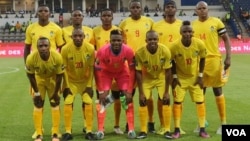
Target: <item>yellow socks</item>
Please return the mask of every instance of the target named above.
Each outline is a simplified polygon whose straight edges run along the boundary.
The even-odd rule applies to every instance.
[[[205,104],[203,103],[201,104],[196,104],[197,114],[199,123],[199,127],[205,127],[205,119],[206,121],[205,117],[205,113],[206,115],[205,110]]]
[[[59,132],[60,117],[60,111],[59,106],[55,106],[57,107],[51,107],[52,117],[52,134],[58,134]]]
[[[220,96],[216,96],[216,102],[220,117],[222,125],[223,124],[227,123],[226,122],[226,113],[225,102],[225,98],[223,94]]]
[[[37,135],[42,135],[42,120],[43,112],[43,108],[39,108],[39,109],[35,107],[34,106],[33,115],[34,124]]]
[[[65,104],[64,107],[64,121],[65,129],[67,133],[71,133],[72,125],[72,117],[73,109],[72,104]]]
[[[141,132],[143,132],[147,133],[147,128],[148,114],[148,110],[146,106],[142,107],[140,105],[139,110],[139,115],[141,127]]]
[[[85,117],[86,125],[85,123],[86,129],[87,134],[88,132],[92,132],[93,122],[93,105],[91,104],[85,104]]]
[[[174,104],[173,107],[173,112],[174,122],[175,128],[179,128],[180,127],[180,123],[182,110],[182,104]]]

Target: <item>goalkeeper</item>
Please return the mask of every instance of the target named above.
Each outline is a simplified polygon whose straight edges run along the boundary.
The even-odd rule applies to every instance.
[[[123,40],[121,31],[117,30],[112,30],[110,33],[110,44],[104,46],[100,48],[97,52],[96,58],[95,73],[96,80],[98,80],[97,86],[99,93],[99,103],[103,105],[107,104],[106,102],[109,91],[111,89],[112,81],[115,80],[122,94],[120,99],[124,109],[126,110],[126,115],[129,127],[128,138],[134,138],[136,137],[134,129],[134,111],[132,97],[132,92],[135,81],[134,55],[132,49],[123,44]],[[106,111],[103,112],[97,112],[98,126],[97,139],[104,139],[104,123]],[[124,105],[125,102],[125,107]]]

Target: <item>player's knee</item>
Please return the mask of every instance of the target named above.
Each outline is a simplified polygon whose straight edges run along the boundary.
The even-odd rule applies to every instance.
[[[51,107],[55,107],[59,106],[60,102],[61,101],[56,102],[54,101],[50,101],[50,103]]]
[[[147,106],[147,100],[140,100],[139,103],[140,107],[144,107]]]
[[[215,87],[217,88],[213,88],[214,95],[217,96],[221,96],[222,94],[222,87]]]

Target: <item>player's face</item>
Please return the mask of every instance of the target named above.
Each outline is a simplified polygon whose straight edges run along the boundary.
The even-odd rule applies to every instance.
[[[132,19],[133,17],[137,18],[135,17],[140,17],[141,13],[141,6],[140,2],[132,2],[130,5],[130,11]]]
[[[82,44],[84,39],[84,34],[82,30],[78,29],[79,30],[74,30],[72,36],[73,41],[76,47],[81,47]]]
[[[177,10],[175,6],[176,5],[170,4],[166,5],[165,4],[165,8],[164,11],[166,16],[169,17],[175,16]]]
[[[191,26],[189,25],[185,25],[181,27],[181,30],[182,40],[187,41],[191,41],[191,39],[193,36],[193,30]]]
[[[39,6],[37,15],[39,19],[40,20],[48,20],[50,15],[50,12],[48,7],[44,6],[41,7],[40,8]]]
[[[49,40],[45,39],[41,39],[43,40],[39,40],[37,46],[39,54],[40,54],[41,58],[45,59],[46,58],[49,56],[50,45]]]
[[[150,53],[155,53],[158,47],[158,40],[159,40],[158,36],[156,32],[149,32],[151,33],[147,33],[146,38],[147,48]]]
[[[72,15],[72,24],[75,25],[81,25],[83,20],[83,15],[81,11],[77,10],[73,12]]]
[[[206,3],[202,2],[198,4],[196,8],[196,12],[199,17],[199,18],[203,19],[207,18],[208,14],[208,8]]]
[[[112,12],[110,11],[103,11],[101,14],[101,18],[100,16],[103,25],[111,25],[112,24],[113,16]]]
[[[117,54],[120,52],[122,45],[123,42],[122,35],[111,35],[110,40],[111,47],[113,52]]]

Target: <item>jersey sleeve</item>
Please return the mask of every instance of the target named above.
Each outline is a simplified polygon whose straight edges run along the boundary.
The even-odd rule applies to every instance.
[[[29,25],[26,30],[25,37],[25,44],[32,44],[32,39],[30,35],[32,34],[30,34],[31,30],[31,25]]]
[[[29,55],[28,56],[26,60],[25,68],[26,72],[30,74],[34,74],[35,72],[35,70],[33,64],[33,55],[31,54]]]
[[[56,34],[56,42],[57,46],[61,46],[66,42],[64,42],[62,29],[59,28]]]

